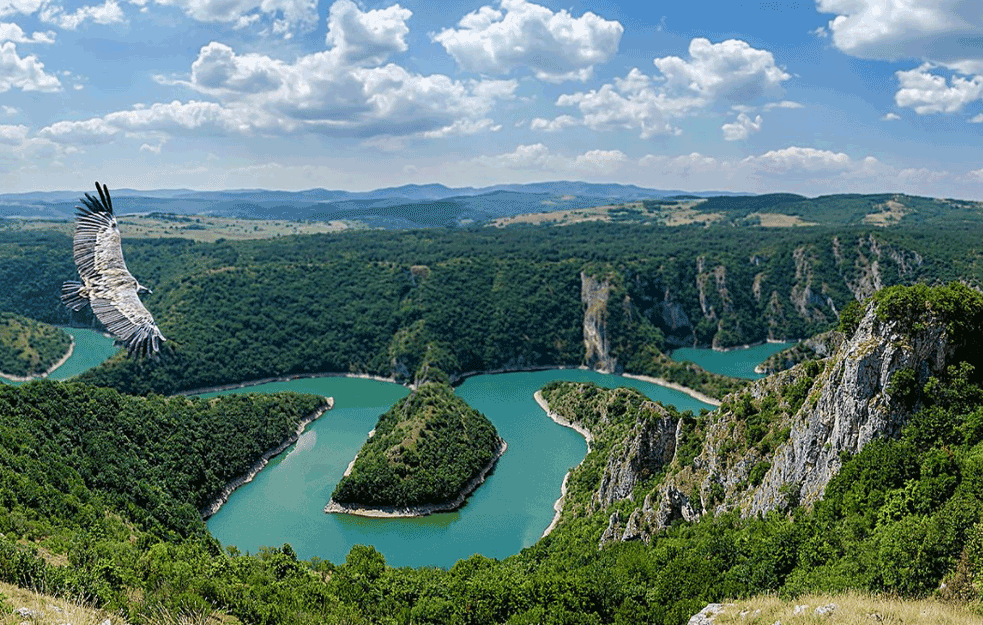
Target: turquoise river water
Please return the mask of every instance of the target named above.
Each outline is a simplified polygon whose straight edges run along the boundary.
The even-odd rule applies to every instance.
[[[301,558],[316,556],[340,563],[354,544],[373,544],[392,566],[448,566],[475,553],[501,559],[535,543],[552,520],[565,473],[584,458],[587,444],[580,435],[551,421],[533,399],[533,393],[552,380],[590,381],[606,387],[632,386],[651,398],[693,412],[710,407],[680,392],[648,382],[576,369],[473,376],[455,391],[472,406],[487,415],[510,446],[484,484],[471,495],[462,509],[411,519],[382,519],[323,513],[323,509],[341,476],[381,414],[410,391],[401,385],[362,378],[326,377],[275,382],[204,395],[289,390],[335,397],[335,407],[309,426],[297,443],[275,459],[249,483],[234,492],[224,506],[207,521],[210,531],[223,543],[245,551],[256,552],[261,547],[290,543]],[[768,344],[720,353],[705,349],[677,349],[672,356],[678,360],[691,360],[712,371],[748,378],[758,378],[752,368],[771,354],[791,344]],[[118,351],[111,338],[92,330],[68,328],[77,343],[72,357],[50,375],[51,379],[66,379],[100,363]]]

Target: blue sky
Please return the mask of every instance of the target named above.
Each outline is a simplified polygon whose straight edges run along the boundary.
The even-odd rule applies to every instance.
[[[566,179],[629,183],[658,188],[798,193],[896,192],[983,200],[983,7],[978,0],[835,0],[639,2],[466,1],[222,0],[0,0],[0,191],[88,189],[96,179],[115,188],[326,188],[360,190],[411,183],[440,183],[457,186]]]

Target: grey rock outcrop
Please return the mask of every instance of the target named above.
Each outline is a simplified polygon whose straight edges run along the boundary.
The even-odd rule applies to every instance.
[[[607,373],[611,373],[617,371],[617,359],[611,356],[610,344],[607,329],[606,318],[608,301],[612,286],[608,280],[600,280],[581,271],[581,300],[584,305],[583,334],[585,349],[585,365],[592,369]]]
[[[664,416],[653,420],[643,419],[637,421],[623,444],[615,446],[610,455],[594,499],[602,507],[622,499],[631,498],[634,487],[648,476],[654,474],[670,463],[675,453],[678,421],[672,417]],[[651,404],[653,410],[666,414],[665,410],[660,406]]]
[[[874,438],[898,435],[912,409],[890,395],[890,384],[894,373],[905,368],[914,370],[919,383],[924,384],[928,377],[943,371],[954,351],[944,326],[940,323],[912,333],[902,332],[898,321],[881,322],[871,304],[854,335],[829,362],[824,373],[818,379],[809,394],[814,394],[815,402],[806,401],[794,419],[788,442],[776,450],[771,461],[771,467],[742,510],[747,514],[768,511],[781,502],[781,488],[799,488],[799,502],[809,504],[821,498],[826,485],[839,470],[841,452],[857,453]]]

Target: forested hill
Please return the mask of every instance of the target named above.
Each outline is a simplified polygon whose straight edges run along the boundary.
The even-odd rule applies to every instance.
[[[493,424],[482,414],[469,406],[446,384],[428,382],[419,386],[380,417],[372,436],[361,449],[349,475],[342,478],[331,497],[332,501],[351,507],[398,509],[428,507],[443,510],[454,509],[443,505],[450,504],[463,495],[467,485],[498,459],[502,442]]]
[[[343,563],[299,560],[290,545],[260,549],[254,556],[221,546],[205,532],[192,503],[205,494],[207,481],[234,462],[225,453],[260,454],[258,440],[277,440],[323,399],[298,395],[238,396],[212,400],[137,398],[77,383],[36,382],[0,390],[0,579],[108,608],[126,623],[160,623],[162,613],[201,622],[233,616],[243,623],[262,625],[456,623],[532,624],[536,623],[681,625],[708,603],[763,594],[794,598],[817,591],[876,593],[898,599],[936,595],[947,601],[979,606],[983,530],[983,361],[976,346],[983,321],[983,297],[961,284],[935,288],[893,288],[842,314],[843,345],[829,359],[807,362],[727,397],[720,410],[697,416],[661,406],[636,391],[570,383],[551,384],[543,392],[552,410],[592,431],[594,441],[583,463],[571,471],[561,521],[547,537],[503,561],[475,555],[448,569],[390,567],[373,547],[354,546]],[[817,481],[794,472],[801,469],[826,481],[817,499]],[[781,488],[782,480],[802,488]]]
[[[700,386],[719,397],[729,383],[694,371],[674,371],[661,354],[675,345],[733,346],[765,340],[806,337],[832,326],[845,303],[891,284],[958,279],[981,283],[980,239],[969,229],[798,228],[665,227],[591,223],[568,226],[462,230],[373,231],[206,244],[182,240],[125,240],[125,253],[131,272],[155,291],[145,299],[174,351],[159,363],[110,362],[84,376],[87,380],[138,394],[179,390],[303,372],[364,372],[411,381],[429,363],[454,376],[467,371],[583,364],[606,370],[678,375],[677,382]],[[0,292],[0,307],[44,321],[67,322],[70,314],[58,301],[59,285],[74,274],[68,236],[0,233],[0,281],[10,287]]]
[[[35,376],[43,374],[67,354],[72,344],[72,337],[62,330],[28,318],[10,313],[0,312],[0,373],[20,377]]]

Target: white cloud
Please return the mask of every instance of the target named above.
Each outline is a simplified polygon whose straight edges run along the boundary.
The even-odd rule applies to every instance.
[[[691,175],[718,171],[727,167],[727,164],[723,164],[713,157],[696,152],[688,154],[672,157],[664,155],[655,155],[649,154],[639,159],[638,166],[648,169],[653,169],[663,174],[687,178]]]
[[[353,1],[347,0],[338,0],[330,7],[326,41],[346,62],[359,65],[368,64],[376,65],[382,63],[393,54],[404,52],[408,49],[404,37],[410,32],[405,22],[413,15],[410,10],[402,8],[397,4],[381,10],[360,11]]]
[[[162,149],[163,142],[156,145],[145,143],[140,146],[139,151],[144,152],[144,151],[149,152],[155,154],[160,154]]]
[[[13,116],[20,112],[17,108],[8,105],[0,105],[0,109],[4,114],[8,116]]]
[[[983,20],[979,0],[817,0],[818,12],[837,14],[828,24],[834,45],[843,52],[861,58],[890,60],[919,59],[936,63],[967,73],[983,73],[983,47],[979,44],[983,36]]]
[[[113,0],[106,0],[102,5],[81,7],[73,13],[65,13],[61,6],[48,4],[42,8],[38,17],[44,22],[56,25],[63,29],[70,30],[75,30],[86,21],[90,21],[104,25],[126,22],[126,18],[118,4]]]
[[[44,138],[60,144],[94,144],[107,143],[113,140],[120,130],[99,117],[83,121],[59,121],[45,127],[38,131],[38,135]]]
[[[560,95],[556,102],[557,106],[577,106],[582,117],[575,120],[569,116],[552,120],[533,120],[533,129],[551,130],[575,123],[580,123],[594,130],[637,129],[643,139],[657,135],[673,135],[682,132],[673,121],[701,112],[723,101],[744,113],[752,111],[758,104],[767,108],[796,108],[802,105],[788,101],[763,102],[766,98],[780,97],[783,90],[781,84],[791,76],[775,65],[774,57],[770,52],[753,48],[743,41],[729,40],[716,45],[705,39],[692,39],[689,48],[690,60],[673,56],[653,59],[662,76],[652,77],[634,68],[624,77],[591,91]],[[748,122],[747,133],[761,121]]]
[[[619,150],[591,150],[576,157],[573,164],[574,168],[586,172],[605,174],[610,174],[619,169],[628,161],[627,156]]]
[[[202,22],[222,22],[242,27],[254,21],[253,15],[261,15],[274,22],[278,20],[285,25],[278,28],[291,27],[310,27],[317,23],[317,0],[154,0],[157,4],[176,7],[184,11],[187,16]]]
[[[511,99],[518,84],[513,80],[456,81],[440,74],[422,76],[391,63],[381,67],[365,67],[364,63],[377,60],[399,46],[350,47],[351,38],[346,34],[336,34],[334,41],[345,42],[328,50],[301,57],[291,63],[256,54],[237,55],[228,45],[213,42],[203,47],[192,67],[190,83],[181,83],[228,103],[261,112],[278,123],[274,126],[287,131],[302,130],[348,136],[367,137],[382,134],[398,136],[415,135],[432,138],[494,130],[496,125],[485,118],[497,101]]]
[[[679,130],[668,120],[685,116],[705,105],[704,101],[696,97],[672,98],[655,87],[651,78],[634,67],[624,79],[615,79],[615,84],[605,84],[599,90],[561,95],[555,103],[559,106],[577,106],[582,116],[579,122],[594,130],[639,129],[642,139],[661,134],[678,134]],[[572,125],[568,120],[561,122],[555,121],[546,123]]]
[[[22,58],[18,55],[15,43],[11,42],[0,43],[0,94],[16,87],[26,91],[52,92],[61,90],[61,84],[57,77],[44,73],[44,64],[39,61],[36,56],[30,55]]]
[[[0,0],[0,18],[8,16],[17,13],[28,15],[35,13],[40,7],[45,0]]]
[[[968,171],[968,177],[977,180],[975,181],[983,182],[983,168],[975,170]]]
[[[28,127],[24,125],[0,125],[0,144],[13,145],[18,145],[24,142],[27,137],[28,131]]]
[[[459,119],[447,126],[436,130],[426,131],[421,135],[425,138],[445,138],[451,136],[464,136],[478,134],[484,132],[498,132],[502,128],[501,124],[496,124],[493,119],[485,118],[480,120]]]
[[[578,125],[580,122],[575,118],[569,115],[561,115],[554,119],[550,120],[543,118],[534,118],[529,125],[530,129],[537,131],[550,132],[557,132],[567,127]]]
[[[890,112],[881,117],[881,121],[891,121],[900,120],[901,116],[893,112]]]
[[[901,86],[895,96],[895,101],[898,106],[914,109],[920,115],[939,113],[953,113],[962,109],[966,104],[983,98],[983,76],[975,76],[969,79],[953,75],[950,82],[943,76],[930,73],[932,66],[925,64],[913,70],[895,72]]]
[[[715,45],[705,38],[695,38],[689,45],[689,61],[673,56],[654,59],[654,63],[664,76],[667,88],[682,93],[691,93],[710,101],[722,99],[738,104],[750,104],[765,97],[780,96],[782,92],[781,83],[792,77],[778,67],[771,52],[753,48],[742,40],[728,40]]]
[[[800,103],[787,100],[783,100],[778,102],[772,102],[766,103],[763,107],[763,111],[769,111],[776,108],[785,109],[800,109],[805,107]]]
[[[575,19],[566,9],[555,13],[545,7],[522,0],[501,0],[500,10],[485,6],[461,19],[455,29],[445,29],[431,38],[441,44],[463,70],[491,74],[506,74],[520,67],[528,67],[538,79],[550,82],[573,80],[585,81],[592,76],[594,66],[608,61],[616,54],[624,28],[618,21],[606,20],[590,11]]]
[[[52,44],[55,40],[55,33],[52,31],[41,32],[36,30],[29,38],[19,25],[12,23],[0,23],[0,42],[9,41],[16,43],[27,44],[37,43],[38,44]]]
[[[973,117],[968,120],[966,120],[970,123],[983,123],[983,113],[980,113]]]
[[[805,147],[791,146],[783,149],[772,150],[756,156],[750,156],[740,161],[741,165],[747,166],[753,171],[766,174],[827,173],[844,172],[856,166],[849,156],[844,153]]]
[[[750,134],[760,131],[762,124],[762,119],[761,115],[757,115],[755,119],[751,120],[749,116],[742,112],[734,122],[725,124],[721,126],[725,141],[732,141],[745,140]]]

